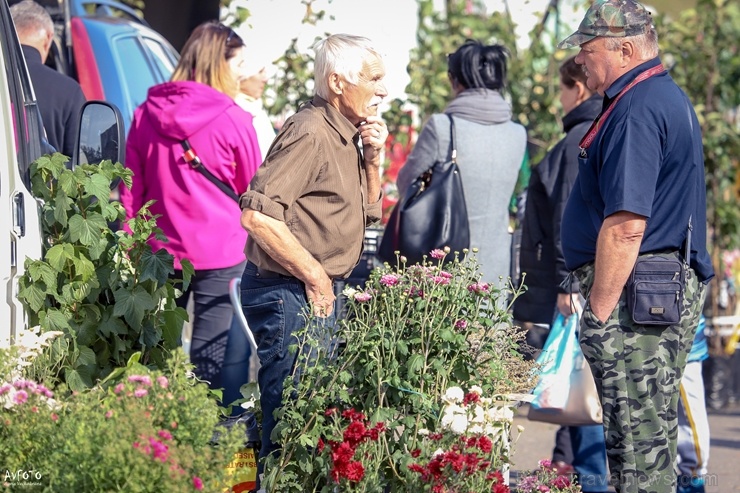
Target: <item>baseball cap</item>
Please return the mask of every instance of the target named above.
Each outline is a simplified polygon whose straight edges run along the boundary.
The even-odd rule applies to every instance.
[[[576,32],[572,34],[558,44],[558,48],[563,49],[579,46],[597,37],[622,37],[638,35],[647,32],[652,23],[652,18],[650,12],[646,10],[644,6],[633,0],[596,0],[587,11]]]

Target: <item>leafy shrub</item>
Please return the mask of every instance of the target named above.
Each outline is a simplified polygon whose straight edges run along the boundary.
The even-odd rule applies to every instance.
[[[141,353],[142,363],[163,367],[167,350],[177,348],[182,324],[187,318],[187,312],[174,304],[178,293],[175,287],[173,257],[164,250],[153,252],[147,241],[152,235],[163,236],[146,204],[128,224],[132,233],[121,230],[115,231],[110,227],[126,218],[121,204],[109,200],[111,183],[118,179],[131,186],[131,172],[118,163],[105,161],[97,165],[81,165],[72,170],[65,168],[65,157],[58,153],[38,159],[31,167],[32,192],[39,200],[45,251],[43,260],[26,259],[26,276],[21,279],[19,295],[29,314],[31,325],[39,325],[43,331],[62,331],[66,336],[53,341],[50,359],[58,365],[58,376],[73,390],[83,390],[108,375],[114,368],[124,366],[133,353]],[[184,290],[193,274],[192,265],[183,261]]]
[[[374,481],[340,482],[342,491],[412,491],[408,466],[413,462],[409,451],[421,448],[421,429],[436,431],[442,409],[442,396],[452,385],[477,386],[500,405],[509,406],[505,393],[528,391],[532,385],[532,364],[523,361],[516,347],[522,336],[511,324],[506,302],[509,293],[505,286],[496,287],[482,282],[474,254],[465,260],[442,264],[446,252],[434,251],[427,265],[385,267],[374,270],[364,289],[346,289],[348,315],[330,334],[317,334],[317,324],[309,323],[310,329],[297,337],[298,364],[294,375],[287,379],[283,398],[286,405],[276,414],[279,419],[272,439],[281,446],[280,452],[268,457],[265,466],[267,491],[278,492],[334,491],[337,481],[330,475],[333,468],[319,448],[319,443],[336,434],[334,419],[326,414],[327,408],[352,409],[367,416],[370,424],[384,423],[385,430],[372,445],[380,451],[372,460],[362,460],[365,475]],[[491,467],[500,468],[509,459],[497,456]],[[509,440],[508,430],[497,437],[503,443]],[[319,344],[331,336],[340,344]]]
[[[20,471],[27,477],[26,481],[40,491],[60,493],[110,491],[153,492],[221,491],[229,482],[226,466],[244,441],[244,429],[238,425],[220,435],[217,447],[211,442],[222,411],[205,383],[195,379],[182,351],[176,351],[165,366],[165,371],[151,371],[137,362],[139,355],[134,355],[126,368],[119,368],[104,385],[57,398],[44,386],[25,379],[18,379],[0,384],[0,451],[5,471],[14,473],[3,478],[6,482]]]

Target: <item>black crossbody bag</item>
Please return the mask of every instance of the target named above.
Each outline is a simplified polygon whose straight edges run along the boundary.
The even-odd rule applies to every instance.
[[[219,179],[205,167],[202,161],[191,147],[189,141],[186,139],[180,142],[181,145],[184,151],[183,157],[193,169],[202,173],[205,177],[225,194],[233,200],[239,203],[239,195],[228,185]]]
[[[676,324],[680,322],[683,305],[685,283],[687,279],[690,259],[691,245],[692,222],[689,218],[685,248],[683,259],[673,253],[638,256],[637,260],[626,285],[628,309],[634,322],[641,325],[668,326]]]

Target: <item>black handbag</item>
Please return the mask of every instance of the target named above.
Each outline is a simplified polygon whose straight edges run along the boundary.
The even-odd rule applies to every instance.
[[[456,251],[461,258],[464,249],[468,249],[470,245],[469,225],[463,186],[456,158],[457,154],[454,122],[451,115],[447,115],[450,122],[451,149],[448,160],[436,163],[430,170],[419,177],[410,185],[403,198],[393,209],[379,246],[377,254],[381,261],[395,263],[397,251],[406,258],[408,265],[421,262],[425,254],[428,258],[431,250],[449,247],[450,253],[445,260],[452,260]]]
[[[634,322],[641,325],[668,326],[680,323],[683,309],[684,289],[690,261],[692,223],[690,217],[685,242],[685,251],[682,259],[675,253],[645,255],[638,257],[626,284],[628,309]]]

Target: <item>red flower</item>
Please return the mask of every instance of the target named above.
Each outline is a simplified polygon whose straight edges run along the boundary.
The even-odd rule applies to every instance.
[[[466,394],[465,395],[463,399],[463,404],[466,405],[477,403],[480,401],[480,395],[476,393],[471,392]]]
[[[569,487],[571,483],[567,476],[561,475],[559,475],[553,482],[553,486],[560,489],[564,489]]]
[[[354,448],[365,439],[367,431],[366,427],[362,422],[358,421],[352,421],[348,426],[344,432],[343,437],[345,442],[347,442]]]
[[[493,444],[489,437],[485,436],[481,436],[478,441],[478,446],[481,451],[485,453],[490,453],[492,450]]]
[[[421,452],[421,450],[420,449],[416,449],[412,451],[411,450],[411,455],[413,458],[417,458],[420,456]]]
[[[317,447],[319,453],[323,452],[324,448],[325,448],[325,444],[322,438],[319,438],[318,442]]]
[[[360,461],[353,461],[346,465],[344,472],[344,476],[350,481],[353,482],[357,482],[361,481],[364,476],[364,468]]]

